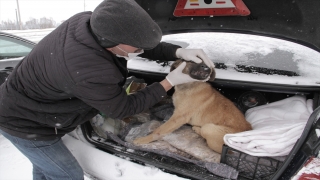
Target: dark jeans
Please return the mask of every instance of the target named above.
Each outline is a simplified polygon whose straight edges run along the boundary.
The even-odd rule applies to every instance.
[[[35,141],[18,138],[0,130],[0,134],[1,134],[9,140],[19,150],[30,160],[33,165],[33,180],[51,180],[55,179],[64,180],[84,180],[84,174],[82,169],[79,164],[75,158],[63,143],[61,138],[55,140],[49,141]]]

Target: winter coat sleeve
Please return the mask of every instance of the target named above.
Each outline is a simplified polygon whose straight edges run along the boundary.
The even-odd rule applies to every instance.
[[[166,96],[166,92],[160,83],[154,83],[150,85],[136,93],[129,95],[126,94],[125,89],[118,85],[119,80],[115,77],[108,77],[105,76],[101,77],[97,77],[89,79],[85,81],[78,83],[74,93],[78,96],[79,100],[80,99],[89,105],[102,112],[109,117],[117,119],[121,119],[128,116],[136,114],[148,109],[160,101],[164,97]]]
[[[150,50],[144,50],[144,53],[140,55],[140,57],[147,58],[153,60],[158,60],[162,62],[167,61],[175,61],[177,58],[175,54],[176,50],[181,47],[176,45],[164,42],[160,42],[156,47]]]

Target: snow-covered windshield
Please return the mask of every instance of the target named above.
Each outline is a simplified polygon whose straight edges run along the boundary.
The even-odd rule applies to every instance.
[[[244,81],[251,81],[269,83],[296,85],[320,86],[320,53],[307,47],[291,42],[274,38],[252,35],[228,33],[216,33],[209,32],[205,33],[187,33],[167,35],[163,36],[162,41],[180,45],[185,48],[192,49],[202,48],[216,65],[216,79],[224,79]],[[152,72],[165,73],[169,73],[169,66],[164,67],[157,63],[141,58],[138,58],[128,61],[128,68],[132,69]]]

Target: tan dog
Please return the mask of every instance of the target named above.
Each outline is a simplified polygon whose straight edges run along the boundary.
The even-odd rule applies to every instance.
[[[250,130],[252,129],[251,125],[246,121],[244,116],[240,110],[228,99],[222,95],[208,83],[199,81],[195,82],[187,83],[175,86],[175,91],[172,97],[175,108],[174,112],[171,118],[147,136],[135,139],[134,144],[145,144],[159,139],[165,135],[172,132],[185,124],[189,124],[193,126],[193,130],[204,138],[205,138],[208,145],[211,149],[219,153],[221,153],[224,142],[223,139],[224,135],[230,133],[235,133]],[[204,63],[199,64],[188,62],[183,72],[190,75],[191,77],[202,80],[206,79],[210,75],[209,81],[213,81],[215,77],[215,70],[207,67]],[[171,67],[171,71],[175,69],[180,64],[184,61],[178,59]]]

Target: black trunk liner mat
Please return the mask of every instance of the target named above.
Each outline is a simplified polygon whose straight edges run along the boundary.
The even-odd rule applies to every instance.
[[[230,179],[237,179],[238,173],[238,171],[231,167],[227,165],[220,163],[211,163],[195,160],[189,159],[179,155],[170,152],[146,149],[139,147],[127,142],[123,141],[117,136],[112,133],[106,132],[107,136],[112,140],[124,146],[134,150],[147,151],[166,156],[171,157],[180,161],[193,163],[201,167],[205,168],[212,173],[219,176]]]

